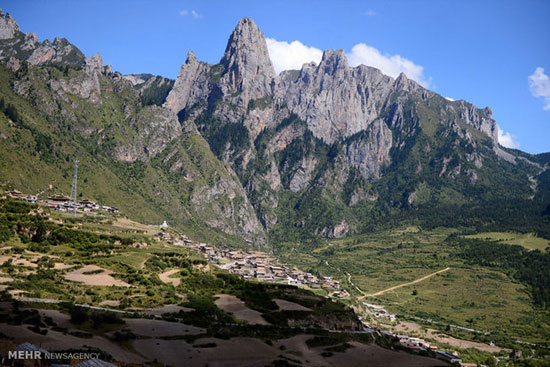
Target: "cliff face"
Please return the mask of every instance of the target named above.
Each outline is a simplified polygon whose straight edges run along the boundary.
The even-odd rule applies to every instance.
[[[80,50],[63,38],[55,38],[53,42],[46,40],[43,42],[39,42],[35,33],[22,33],[16,21],[7,12],[5,15],[0,9],[0,62],[6,62],[11,58],[19,60],[23,60],[33,65],[45,65],[68,66],[75,68],[80,68],[84,61],[85,57]]]
[[[320,236],[337,237],[360,229],[359,220],[350,208],[365,208],[380,205],[407,207],[418,205],[415,192],[429,180],[432,188],[448,185],[462,197],[469,197],[470,185],[481,185],[479,177],[484,176],[485,161],[498,164],[515,163],[514,157],[499,147],[497,127],[489,108],[479,109],[465,101],[451,102],[402,75],[394,79],[371,67],[364,66],[350,67],[343,50],[326,50],[319,65],[312,63],[303,65],[302,69],[285,71],[278,76],[274,74],[263,34],[251,19],[242,19],[231,35],[220,63],[215,65],[201,63],[190,53],[167,99],[166,106],[178,115],[182,124],[196,124],[218,158],[230,165],[238,175],[264,227],[270,232],[289,226],[304,228],[317,221],[310,230]],[[443,199],[439,188],[429,191],[433,202]],[[312,202],[314,197],[324,198],[321,213]],[[330,217],[317,218],[330,207],[337,208]],[[281,222],[281,216],[288,218],[288,209],[294,212],[290,221]],[[395,180],[408,184],[390,185]]]
[[[299,70],[288,70],[276,76],[270,59],[264,35],[251,19],[243,18],[230,36],[220,63],[213,65],[198,61],[191,50],[175,81],[147,74],[123,75],[104,65],[99,54],[87,58],[65,39],[39,42],[34,34],[23,34],[11,17],[0,13],[0,62],[6,66],[9,91],[28,103],[33,113],[46,117],[48,125],[42,133],[52,137],[71,136],[73,149],[88,153],[91,161],[103,159],[102,167],[131,186],[122,188],[116,193],[129,192],[144,205],[183,226],[225,238],[239,238],[260,246],[266,246],[268,234],[276,242],[321,236],[335,238],[366,230],[368,221],[403,210],[527,199],[535,196],[530,188],[542,168],[515,152],[506,151],[497,144],[498,131],[490,108],[480,109],[465,101],[449,101],[402,75],[394,79],[368,66],[350,67],[343,50],[325,51],[319,65],[308,63]],[[13,136],[7,123],[2,136]],[[132,210],[127,199],[118,206]]]
[[[378,70],[362,66],[355,68],[350,68],[343,50],[324,52],[322,60],[318,66],[310,64],[304,65],[296,80],[291,80],[283,73],[279,85],[278,92],[282,99],[289,109],[307,123],[309,128],[317,138],[330,142],[350,136],[363,130],[379,116],[384,101],[391,89],[391,78],[384,75]]]

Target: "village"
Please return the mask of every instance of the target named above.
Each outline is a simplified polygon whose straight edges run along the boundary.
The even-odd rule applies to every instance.
[[[323,290],[327,293],[326,297],[345,299],[351,296],[349,292],[341,287],[341,283],[331,277],[318,275],[303,271],[295,267],[291,268],[278,262],[276,258],[268,253],[260,251],[251,251],[235,250],[223,245],[218,248],[209,244],[193,241],[183,234],[174,234],[167,230],[168,226],[166,220],[160,227],[161,231],[155,236],[157,240],[192,249],[199,253],[212,264],[231,273],[242,276],[245,280],[286,284],[313,290]],[[402,346],[411,350],[435,352],[440,359],[466,367],[473,364],[464,363],[458,355],[443,351],[438,351],[438,348],[421,338],[404,335],[396,335],[389,331],[378,329],[372,329],[370,324],[360,316],[361,321],[367,330],[375,330],[389,338],[397,339]],[[15,190],[7,192],[7,196],[28,202],[45,205],[54,210],[65,212],[74,211],[75,205],[71,199],[62,195],[51,196],[44,200],[40,200],[34,195],[27,195]],[[119,214],[119,209],[103,205],[87,199],[76,202],[76,209],[84,213],[90,213],[101,211],[112,214]],[[384,319],[392,323],[397,321],[396,315],[390,313],[382,306],[363,302],[372,316],[379,319]]]
[[[53,195],[44,200],[39,199],[36,195],[25,194],[16,190],[8,191],[8,197],[16,198],[31,203],[35,203],[47,205],[51,209],[63,212],[67,212],[76,209],[86,213],[91,213],[94,211],[101,211],[116,214],[120,212],[117,208],[99,204],[91,200],[84,199],[75,203],[68,197],[61,195]]]
[[[206,259],[220,268],[241,276],[247,280],[255,280],[261,282],[271,282],[292,285],[314,289],[323,289],[329,292],[329,296],[340,298],[345,298],[349,297],[349,293],[341,288],[340,282],[331,277],[319,276],[303,271],[294,267],[292,269],[284,265],[279,264],[273,256],[267,253],[259,251],[253,251],[247,252],[240,250],[232,250],[228,248],[217,248],[209,244],[192,241],[186,236],[182,235],[178,237],[166,232],[159,233],[160,240],[181,246],[185,246],[194,250],[202,254]]]
[[[184,235],[178,237],[166,232],[159,232],[159,239],[176,245],[183,246],[196,250],[212,263],[235,274],[241,275],[244,279],[265,282],[273,282],[287,284],[312,289],[323,289],[329,292],[328,296],[342,299],[350,297],[349,291],[341,288],[340,282],[329,277],[319,276],[293,268],[278,264],[276,258],[269,254],[259,251],[252,251],[248,252],[237,250],[219,249],[205,243],[194,242]],[[445,351],[439,351],[437,346],[432,345],[424,339],[405,335],[397,335],[390,332],[377,329],[381,334],[393,339],[398,339],[400,344],[404,347],[414,351],[431,351],[436,353],[437,357],[450,363],[456,363],[463,367],[473,367],[477,364],[464,363],[457,353],[452,353]],[[395,315],[390,313],[382,306],[367,303],[363,303],[376,318],[383,319],[393,322],[397,320]],[[359,317],[366,330],[372,330],[370,324]]]

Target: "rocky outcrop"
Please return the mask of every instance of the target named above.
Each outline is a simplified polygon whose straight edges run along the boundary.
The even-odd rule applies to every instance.
[[[12,56],[13,57],[10,57],[6,64],[6,68],[11,71],[14,72],[18,71],[20,69],[21,65],[21,64],[20,60]]]
[[[84,73],[79,73],[70,78],[65,78],[51,79],[49,82],[49,87],[54,91],[58,93],[76,95],[95,104],[101,104],[101,91],[99,77],[102,73],[104,69],[102,59],[100,54],[95,55],[85,59],[84,66]]]
[[[11,16],[9,13],[4,14],[0,9],[0,40],[8,39],[13,38],[20,33],[20,29],[17,23]]]
[[[366,136],[360,136],[349,141],[345,147],[345,155],[350,165],[358,170],[364,178],[374,181],[380,177],[380,168],[390,162],[390,152],[392,145],[392,132],[383,121],[379,119],[369,126]]]
[[[134,130],[132,135],[126,137],[124,143],[119,144],[114,148],[113,157],[119,161],[132,162],[137,160],[146,161],[150,160],[165,149],[171,141],[178,137],[181,133],[181,128],[176,115],[168,109],[156,106],[148,106],[140,110],[134,121],[128,122]]]
[[[460,100],[462,101],[458,101],[457,111],[460,118],[464,120],[467,124],[471,125],[491,138],[494,144],[498,144],[498,128],[492,116],[492,110],[488,107],[482,110],[467,102]]]
[[[273,94],[275,73],[269,55],[265,38],[263,34],[251,18],[244,18],[239,21],[237,26],[230,36],[225,52],[220,62],[224,68],[224,72],[218,84],[225,100],[246,110],[248,106],[249,101],[253,99],[264,98]]]
[[[129,81],[134,87],[145,83],[155,77],[151,74],[144,73],[142,74],[133,74],[123,75],[122,78]]]
[[[310,181],[313,173],[317,165],[318,161],[314,157],[308,156],[302,159],[294,173],[290,182],[289,185],[290,190],[294,192],[298,192],[306,188]]]
[[[349,225],[345,220],[333,226],[328,226],[323,228],[319,233],[322,236],[328,238],[341,238],[345,236],[349,231],[350,230]]]
[[[343,50],[324,52],[321,63],[317,66],[311,63],[303,66],[296,80],[291,81],[283,79],[278,86],[277,94],[292,112],[296,114],[307,123],[308,127],[316,137],[331,143],[338,139],[348,137],[364,129],[373,121],[378,118],[384,100],[391,90],[392,79],[376,69],[362,65],[355,68],[349,66]]]
[[[178,76],[172,89],[166,99],[165,106],[172,110],[176,114],[183,110],[188,110],[197,104],[204,102],[205,104],[211,90],[210,80],[208,78],[211,67],[206,63],[198,62],[193,52],[189,51],[186,62],[181,67]]]
[[[213,65],[198,61],[193,52],[189,52],[175,82],[165,78],[148,74],[122,75],[103,63],[100,54],[87,58],[63,38],[40,43],[35,34],[23,34],[11,18],[0,15],[0,59],[14,74],[13,89],[51,118],[52,128],[77,134],[112,164],[125,179],[148,181],[139,189],[148,190],[146,200],[193,228],[207,224],[217,236],[222,232],[261,245],[267,244],[267,231],[285,241],[291,236],[301,240],[311,234],[336,239],[364,229],[369,218],[408,207],[420,207],[440,194],[443,202],[466,199],[494,198],[487,187],[496,183],[489,170],[502,169],[509,162],[516,163],[516,172],[524,167],[514,153],[497,146],[498,131],[490,108],[480,109],[464,101],[450,101],[424,88],[403,73],[394,79],[369,66],[350,67],[343,50],[326,50],[319,64],[307,63],[299,70],[288,70],[276,76],[270,60],[264,35],[250,18],[242,19],[232,33],[220,62]],[[521,179],[511,182],[519,193]],[[507,180],[515,172],[508,172],[498,177]]]
[[[83,54],[80,50],[63,38],[55,38],[53,42],[46,40],[40,44],[35,33],[29,33],[23,34],[20,30],[16,22],[8,13],[4,14],[0,10],[0,60],[7,59],[11,57],[15,57],[20,60],[24,60],[33,65],[48,65],[69,66],[73,68],[80,68],[85,58]]]

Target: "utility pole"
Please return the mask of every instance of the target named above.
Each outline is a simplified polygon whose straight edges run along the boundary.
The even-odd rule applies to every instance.
[[[77,176],[78,166],[79,160],[75,160],[74,170],[73,181],[71,197],[71,200],[73,208],[73,215],[76,216],[77,212]]]

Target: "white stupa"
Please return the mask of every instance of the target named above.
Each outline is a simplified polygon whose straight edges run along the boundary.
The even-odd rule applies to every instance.
[[[165,219],[162,224],[159,226],[162,228],[168,228],[168,225]]]

